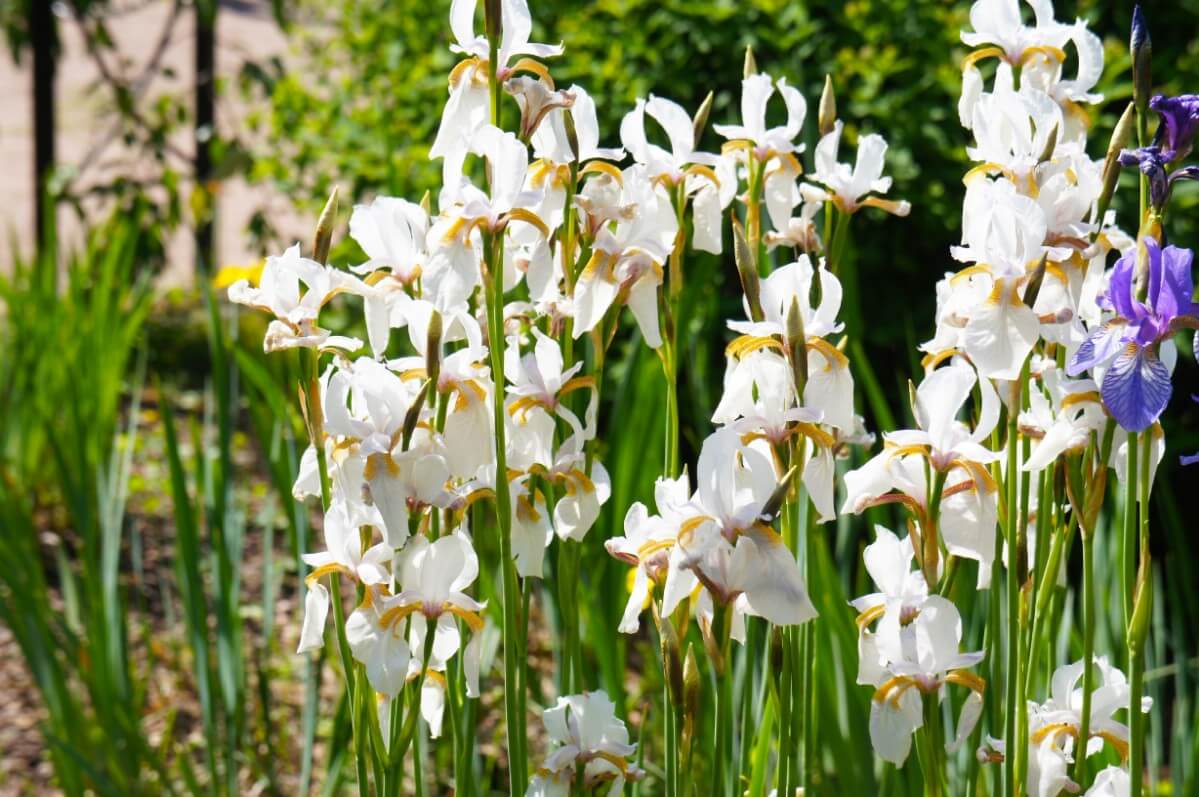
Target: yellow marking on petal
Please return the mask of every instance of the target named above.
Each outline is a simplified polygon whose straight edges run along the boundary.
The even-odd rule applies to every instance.
[[[875,702],[882,703],[887,700],[891,692],[906,685],[910,685],[911,679],[907,676],[893,676],[876,689],[872,698]]]
[[[1071,736],[1077,739],[1078,733],[1078,729],[1074,726],[1068,723],[1052,723],[1044,726],[1037,730],[1030,738],[1030,742],[1038,745],[1046,739],[1051,736],[1055,738],[1063,734]]]
[[[849,366],[849,359],[836,347],[835,347],[822,338],[809,338],[807,341],[807,347],[816,351],[822,355],[826,361],[826,370],[830,370],[834,367],[845,368]]]
[[[412,603],[399,606],[394,606],[384,611],[379,618],[379,626],[386,629],[392,628],[397,624],[420,609],[420,603]]]
[[[569,478],[573,478],[584,491],[590,493],[595,493],[595,485],[586,473],[576,468],[571,470],[567,476]]]
[[[516,516],[524,523],[534,523],[540,521],[541,515],[526,495],[517,496]]]
[[[793,153],[775,153],[775,157],[780,161],[780,165],[766,174],[767,177],[780,172],[791,174],[798,176],[804,173],[803,166]]]
[[[1091,403],[1100,404],[1100,396],[1098,392],[1094,391],[1086,391],[1078,393],[1069,394],[1064,397],[1061,402],[1061,409],[1064,410],[1075,405],[1085,403]]]
[[[420,367],[409,369],[399,373],[401,380],[423,379],[427,378],[427,373],[424,367]]]
[[[962,71],[978,62],[987,58],[994,57],[1002,59],[1006,59],[1006,52],[1002,49],[996,46],[990,46],[975,51],[967,55],[963,60],[961,66]]]
[[[867,628],[870,625],[885,614],[886,608],[885,604],[879,604],[859,614],[855,621],[858,627],[860,632],[864,632]]]
[[[527,414],[527,412],[533,408],[538,406],[545,407],[545,403],[539,397],[533,396],[525,396],[517,399],[508,407],[509,414],[514,417],[519,413]]]
[[[980,695],[984,694],[986,687],[986,682],[980,677],[973,673],[960,670],[956,670],[947,674],[945,678],[946,682],[960,685],[968,688]]]
[[[468,72],[483,63],[477,56],[472,56],[471,58],[465,59],[454,66],[449,75],[449,83],[452,87],[456,87]]]
[[[722,155],[726,155],[738,151],[744,151],[749,152],[753,146],[753,142],[747,139],[735,139],[726,142],[722,145],[721,150]]]
[[[555,91],[555,85],[548,69],[545,65],[538,61],[529,57],[525,57],[520,59],[508,69],[512,73],[523,71],[534,74],[547,83],[550,91]]]
[[[707,522],[714,522],[715,519],[706,515],[697,515],[686,520],[681,524],[677,538],[678,542],[685,545],[693,535],[695,530]]]
[[[599,174],[606,175],[616,181],[618,185],[623,185],[623,176],[620,170],[614,165],[608,162],[600,160],[591,160],[586,163],[579,172],[580,178],[585,175],[590,174]]]
[[[858,203],[862,206],[876,208],[893,215],[902,216],[906,215],[910,211],[910,207],[905,201],[899,200],[891,200],[875,196],[870,196]]]
[[[970,169],[964,176],[962,182],[968,185],[974,180],[981,176],[998,173],[1003,175],[1015,182],[1012,173],[1006,168],[1000,164],[993,162],[984,162]]]
[[[425,670],[424,674],[427,681],[433,681],[442,688],[446,688],[447,683],[444,674],[430,668]],[[419,678],[419,672],[415,672],[407,675],[407,681],[410,682]]]
[[[513,208],[504,215],[508,221],[521,221],[535,227],[547,241],[550,237],[551,233],[548,227],[543,220],[531,211],[523,208]]]
[[[926,354],[921,361],[921,365],[926,372],[933,370],[942,363],[955,355],[960,353],[958,349],[952,347],[939,352]]]
[[[836,444],[836,440],[834,436],[826,431],[821,429],[813,423],[805,422],[798,422],[793,431],[808,438],[821,447],[828,449],[834,448]]]
[[[950,277],[950,281],[951,285],[956,285],[962,281],[971,277],[982,274],[991,275],[991,269],[989,265],[983,264],[976,264],[964,268]]]
[[[1040,54],[1055,60],[1060,64],[1065,62],[1067,57],[1065,53],[1061,48],[1049,45],[1037,45],[1026,48],[1022,54],[1020,61],[1022,65],[1027,63],[1034,56]]]
[[[461,607],[448,603],[442,604],[442,611],[447,611],[467,623],[472,632],[478,632],[482,630],[484,626],[484,622],[478,613],[464,609]]]
[[[355,575],[351,570],[343,565],[336,563],[323,565],[318,567],[305,577],[305,583],[310,586],[326,575],[330,575],[336,573],[345,574],[353,578]]]
[[[571,379],[564,383],[557,393],[559,398],[573,391],[586,388],[597,389],[596,378],[593,376],[579,376]]]
[[[650,556],[660,551],[672,548],[675,544],[675,540],[665,539],[652,540],[639,547],[636,554],[639,561],[643,561]]]
[[[1109,731],[1102,731],[1092,734],[1092,737],[1098,736],[1110,744],[1117,750],[1122,762],[1127,760],[1129,755],[1129,745],[1127,741],[1118,737]]]
[[[911,444],[909,445],[893,447],[889,452],[892,459],[910,455],[927,456],[927,446],[922,444]]]
[[[580,273],[579,278],[580,282],[593,280],[597,277],[599,270],[604,269],[604,276],[608,281],[613,282],[614,280],[610,273],[611,256],[601,250],[596,249]]]
[[[710,167],[700,164],[692,164],[685,169],[684,173],[689,176],[694,176],[703,177],[710,181],[715,187],[719,188],[721,184],[719,179],[714,170]]]
[[[783,345],[778,339],[768,336],[741,335],[726,346],[726,357],[731,356],[739,359],[755,351],[767,348],[773,348],[782,353]]]

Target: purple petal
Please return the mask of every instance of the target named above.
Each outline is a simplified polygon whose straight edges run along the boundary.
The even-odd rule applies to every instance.
[[[1154,313],[1162,322],[1162,326],[1166,326],[1177,317],[1192,314],[1194,309],[1191,297],[1193,293],[1192,270],[1193,253],[1188,249],[1168,245],[1161,253],[1161,261],[1156,277],[1155,295],[1152,297]]]
[[[1169,371],[1151,350],[1130,344],[1112,362],[1104,376],[1101,387],[1101,394],[1105,405],[1122,428],[1128,431],[1139,432],[1149,427],[1163,412],[1170,398],[1171,384]]]
[[[1106,296],[1110,302],[1114,311],[1121,316],[1131,321],[1139,320],[1139,305],[1133,297],[1133,274],[1136,263],[1137,250],[1135,246],[1122,256],[1113,268]]]
[[[1199,462],[1199,453],[1195,453],[1197,454],[1186,456],[1180,456],[1180,464],[1184,466],[1194,464]]]
[[[1075,353],[1067,367],[1067,375],[1074,377],[1097,366],[1104,364],[1117,354],[1122,344],[1122,333],[1127,329],[1125,325],[1110,322],[1094,330]]]

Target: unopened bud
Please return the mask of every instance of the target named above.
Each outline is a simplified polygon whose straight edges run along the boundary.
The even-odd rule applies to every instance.
[[[1102,176],[1103,184],[1097,206],[1098,212],[1095,223],[1101,225],[1103,221],[1102,217],[1109,205],[1117,185],[1122,166],[1119,161],[1119,155],[1128,145],[1131,139],[1136,117],[1135,105],[1130,102],[1115,127],[1105,157]]]
[[[798,471],[798,466],[792,466],[781,479],[763,507],[760,517],[772,519],[778,514],[786,500],[792,483]]]
[[[1139,113],[1144,114],[1147,108],[1151,90],[1151,66],[1152,46],[1148,28],[1143,12],[1139,4],[1133,8],[1130,49],[1132,59],[1133,101]]]
[[[561,114],[565,130],[567,142],[573,158],[575,162],[579,162],[579,155],[580,151],[576,128],[573,113],[567,112]]]
[[[1041,258],[1033,272],[1026,287],[1023,298],[1024,303],[1031,309],[1035,307],[1035,304],[1042,286],[1044,277],[1046,272],[1048,253],[1046,252]]]
[[[1044,163],[1051,160],[1057,145],[1059,130],[1059,126],[1055,123],[1048,136],[1045,144],[1038,158],[1038,163]]]
[[[667,681],[671,702],[676,706],[684,705],[684,675],[682,658],[678,636],[669,617],[663,617],[659,615],[656,605],[652,605],[652,614],[659,633],[662,660],[666,671]]]
[[[794,379],[797,395],[802,397],[808,378],[806,335],[802,315],[797,298],[793,297],[791,305],[788,309],[785,321],[786,337],[785,346]]]
[[[1128,647],[1130,654],[1137,655],[1143,652],[1152,616],[1153,583],[1150,559],[1146,546],[1142,545],[1132,612],[1127,633]]]
[[[335,185],[319,217],[314,237],[313,252],[313,260],[323,265],[327,264],[333,230],[336,218],[338,190]]]
[[[743,77],[746,78],[758,73],[758,70],[753,52],[752,47],[747,45],[745,53],[743,68]]]
[[[421,411],[424,405],[426,397],[431,388],[431,381],[426,378],[412,404],[406,413],[402,427],[401,438],[401,451],[407,451],[413,434],[419,421]]]
[[[697,110],[693,120],[693,146],[698,149],[709,118],[714,99],[714,93],[710,90],[709,92]]]
[[[693,647],[689,645],[686,653],[683,670],[683,690],[684,700],[683,705],[686,716],[693,717],[698,713],[702,683],[699,669]]]
[[[426,190],[423,195],[419,204],[426,216],[431,215],[431,194],[429,190]]]
[[[764,315],[760,300],[760,277],[758,273],[753,252],[746,238],[744,228],[735,215],[733,221],[734,240],[735,244],[734,251],[736,265],[751,319],[756,322],[764,321]]]
[[[443,331],[443,323],[441,313],[434,309],[429,321],[426,344],[426,373],[433,390],[437,389],[439,379],[441,363],[441,343]]]
[[[819,103],[818,114],[818,131],[821,136],[826,135],[834,130],[837,115],[836,110],[836,101],[831,76],[826,74],[825,82]]]

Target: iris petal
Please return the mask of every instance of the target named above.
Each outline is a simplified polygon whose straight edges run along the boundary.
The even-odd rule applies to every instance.
[[[1105,404],[1122,428],[1129,431],[1138,432],[1148,428],[1160,415],[1167,405],[1171,392],[1170,372],[1151,350],[1129,344],[1112,362],[1104,376],[1101,388],[1101,394]]]

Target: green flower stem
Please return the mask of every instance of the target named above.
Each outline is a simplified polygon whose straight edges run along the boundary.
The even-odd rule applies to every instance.
[[[1019,505],[1018,417],[1022,391],[1029,379],[1029,362],[1026,358],[1019,378],[1014,384],[1014,392],[1007,410],[1006,452],[1007,460],[1004,476],[1005,498],[1004,537],[1007,544],[1008,561],[1006,571],[1007,627],[1007,666],[1005,682],[1006,696],[1004,734],[1007,753],[1004,764],[1004,794],[1019,794],[1017,762],[1019,750],[1018,725],[1017,721],[1020,659],[1019,650],[1019,608],[1018,549]]]
[[[1143,790],[1144,768],[1144,748],[1145,726],[1144,716],[1140,709],[1141,696],[1143,692],[1144,674],[1144,653],[1143,649],[1130,652],[1129,674],[1130,700],[1128,723],[1130,735],[1129,757],[1130,773],[1130,797],[1141,797]]]
[[[1016,633],[1009,637],[1009,646],[1017,651],[1016,669],[1012,670],[1014,680],[1016,715],[1016,739],[1014,772],[1016,789],[1020,790],[1026,775],[1028,747],[1027,681],[1025,671],[1028,662],[1023,643],[1028,631],[1028,605],[1023,588],[1023,580],[1027,578],[1026,568],[1021,568],[1021,562],[1027,554],[1027,528],[1029,517],[1032,485],[1030,472],[1022,471],[1020,475],[1020,496],[1016,530],[1016,545],[1014,549],[1009,548],[1009,570],[1015,572],[1019,588]],[[1026,437],[1021,440],[1021,463],[1027,461],[1031,452],[1031,440]],[[1029,392],[1025,389],[1025,403]]]
[[[1137,434],[1130,431],[1127,435],[1127,459],[1122,536],[1121,561],[1122,604],[1124,611],[1124,619],[1126,627],[1130,623],[1132,615],[1132,605],[1135,589],[1136,567],[1137,519],[1137,499],[1139,464],[1139,451]]]
[[[719,661],[715,662],[717,687],[715,727],[715,750],[712,763],[713,771],[712,794],[735,794],[728,780],[728,763],[732,760],[733,738],[733,716],[736,709],[733,698],[733,669],[731,660],[730,627],[733,609],[731,605],[716,604],[712,632],[719,647]]]
[[[1090,734],[1093,682],[1094,675],[1093,670],[1095,619],[1094,542],[1090,533],[1084,529],[1082,533],[1083,573],[1082,597],[1083,605],[1083,702],[1081,714],[1078,746],[1080,750],[1084,750]],[[1077,783],[1084,784],[1086,777],[1086,756],[1082,754],[1076,755],[1074,778]]]
[[[924,793],[926,797],[942,797],[946,792],[945,784],[946,779],[944,746],[940,704],[936,693],[923,696],[924,725],[918,733],[924,737],[925,749],[925,757],[922,761],[922,767],[927,766],[924,770]]]
[[[487,314],[492,377],[495,387],[494,412],[494,429],[496,449],[496,467],[495,502],[503,585],[502,598],[505,681],[504,696],[506,728],[509,760],[509,786],[511,794],[524,794],[527,784],[527,776],[524,679],[521,673],[524,663],[521,653],[524,627],[519,618],[521,592],[512,552],[510,487],[507,478],[505,416],[505,387],[504,362],[502,234],[487,234],[484,239],[487,273],[491,283],[488,287]]]
[[[1129,680],[1130,690],[1128,723],[1130,734],[1130,750],[1129,754],[1131,787],[1130,797],[1141,797],[1143,786],[1146,723],[1141,708],[1145,663],[1145,645],[1147,630],[1134,641],[1133,622],[1130,618],[1128,631],[1129,637]],[[1141,433],[1141,469],[1139,475],[1139,548],[1141,557],[1149,557],[1149,501],[1151,485],[1153,428],[1149,427]],[[1147,568],[1142,575],[1147,579],[1153,578]],[[1137,602],[1148,599],[1145,595],[1140,595]]]

